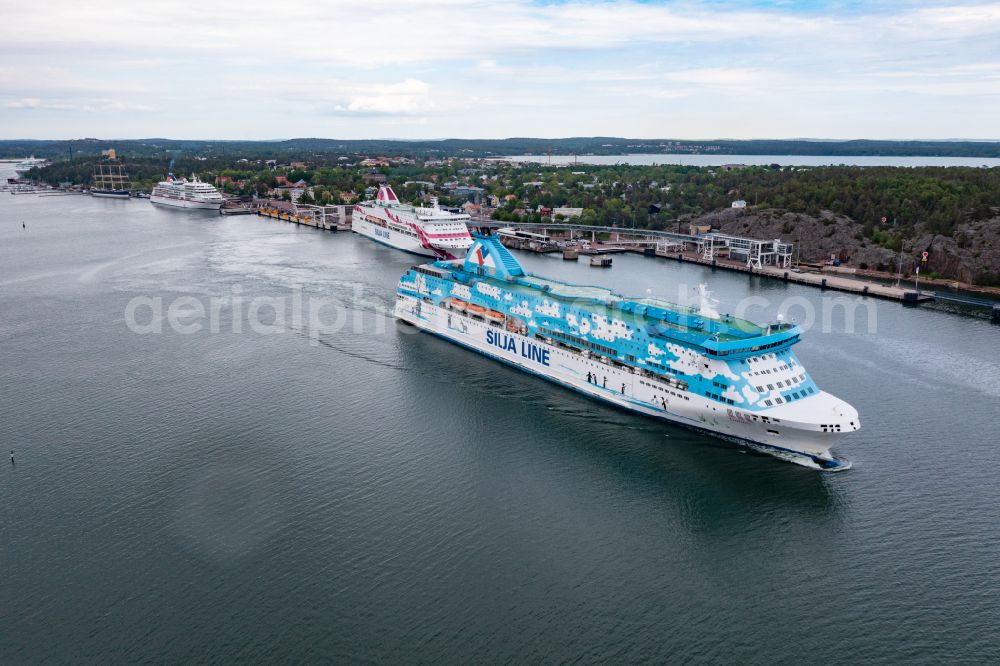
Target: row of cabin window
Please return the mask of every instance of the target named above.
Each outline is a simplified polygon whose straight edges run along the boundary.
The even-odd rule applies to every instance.
[[[395,226],[380,220],[376,221],[372,219],[368,219],[368,222],[376,226],[388,229],[395,232],[413,237],[416,237],[416,234],[408,228]]]
[[[796,399],[800,399],[806,397],[807,394],[812,394],[816,391],[811,387],[807,387],[801,391],[801,396],[799,392],[795,392],[784,398],[778,397],[774,398],[774,403],[770,398],[764,401],[766,406],[774,406],[774,404],[784,404],[784,402],[790,402]]]
[[[720,395],[710,392],[706,391],[705,396],[727,404],[731,405],[735,404],[734,400],[726,398]]]
[[[436,271],[431,270],[426,268],[422,266],[413,266],[412,269],[418,272],[434,277],[440,278],[443,276]]]
[[[778,381],[776,383],[777,388],[791,387],[793,385],[793,381],[801,382],[805,380],[805,375],[804,373],[796,377],[794,377],[788,380]],[[763,386],[755,386],[756,390],[761,394],[765,390]],[[775,385],[771,384],[767,384],[767,390],[775,390]]]
[[[601,353],[606,356],[611,357],[618,356],[615,350],[566,333],[552,330],[544,327],[540,327],[540,332],[554,337],[558,337]]]
[[[782,370],[791,371],[792,367],[786,364],[782,364],[777,367],[778,368],[770,369],[771,368],[755,371],[749,374],[753,375],[770,374],[773,372],[777,373]]]
[[[648,386],[656,390],[662,391],[667,393],[675,397],[684,399],[685,400],[690,400],[690,396],[683,395],[649,382],[643,380],[639,380],[641,384]]]
[[[776,418],[739,411],[740,410],[727,409],[728,414],[731,418],[740,419],[747,421],[761,421],[764,423],[781,423],[780,419]]]

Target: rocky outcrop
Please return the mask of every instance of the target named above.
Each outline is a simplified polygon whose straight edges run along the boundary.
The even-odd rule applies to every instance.
[[[724,233],[759,238],[779,238],[795,243],[797,257],[803,261],[821,262],[836,257],[846,266],[864,269],[895,271],[900,251],[884,247],[865,235],[863,225],[845,216],[823,211],[818,217],[772,209],[749,210],[726,209],[692,218],[691,224],[707,225]],[[903,272],[911,272],[925,250],[929,260],[921,270],[925,273],[936,272],[947,278],[969,283],[1000,285],[1000,217],[958,225],[953,236],[931,235],[918,224],[913,235],[903,241]]]
[[[950,278],[976,284],[1000,286],[1000,217],[992,219],[958,225],[953,236],[945,236],[922,233],[912,239],[912,246],[916,252],[928,251],[928,268]]]

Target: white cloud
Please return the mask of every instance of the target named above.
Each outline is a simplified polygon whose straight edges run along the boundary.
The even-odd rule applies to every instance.
[[[876,136],[888,129],[923,136],[993,136],[996,124],[979,118],[1000,117],[1000,1],[947,6],[909,3],[886,12],[881,4],[854,10],[783,7],[688,1],[576,0],[547,4],[524,0],[423,0],[417,4],[386,0],[307,2],[280,8],[262,0],[219,0],[199,5],[196,15],[184,4],[54,0],[36,6],[0,0],[0,120],[15,118],[14,132],[46,136],[38,109],[66,111],[63,131],[90,135],[106,127],[139,136],[162,133],[164,123],[183,135],[236,138],[283,136],[293,115],[298,134],[367,137],[389,124],[402,126],[413,136],[468,136],[614,134],[645,136],[734,136],[733,126],[748,135]],[[974,126],[951,127],[964,109],[975,109]],[[74,126],[70,114],[89,112],[93,112]]]
[[[434,107],[430,95],[430,86],[425,82],[412,78],[395,84],[375,84],[357,87],[349,96],[349,101],[345,104],[334,105],[333,112],[364,115],[409,115],[423,113]]]
[[[319,3],[299,5],[276,12],[274,4],[260,0],[224,0],[199,6],[196,21],[184,3],[80,2],[73,0],[48,0],[45,12],[23,8],[7,12],[8,18],[0,28],[0,43],[64,51],[85,45],[100,52],[139,47],[160,50],[170,54],[195,53],[208,57],[245,52],[247,45],[286,45],[296,59],[340,63],[364,67],[468,58],[487,62],[507,53],[529,54],[552,49],[582,50],[617,48],[653,43],[722,43],[733,40],[827,37],[839,23],[829,18],[750,10],[721,12],[709,6],[648,4],[634,1],[563,3],[542,6],[526,0],[431,0],[404,4],[387,0],[347,0],[333,4]],[[930,13],[923,22],[941,21],[939,16]],[[920,24],[921,18],[915,14],[910,22]]]
[[[22,98],[17,100],[13,100],[6,102],[4,106],[7,108],[18,109],[24,109],[28,108],[33,109],[42,107],[42,102],[40,98]]]
[[[155,109],[148,105],[131,103],[118,100],[106,99],[94,99],[82,101],[47,100],[35,97],[28,97],[4,102],[4,108],[15,109],[27,109],[73,111],[93,112],[108,111],[122,111],[149,112]]]
[[[925,8],[902,16],[890,22],[892,26],[903,32],[933,39],[962,39],[982,35],[995,35],[1000,24],[1000,3],[985,3]]]

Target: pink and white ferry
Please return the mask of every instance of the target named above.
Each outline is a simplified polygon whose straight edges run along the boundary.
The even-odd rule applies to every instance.
[[[389,246],[416,254],[441,259],[453,259],[465,256],[473,241],[467,226],[470,215],[453,213],[440,208],[434,199],[430,207],[420,207],[401,203],[390,186],[382,184],[375,200],[356,204],[353,209],[352,230],[371,239]]]

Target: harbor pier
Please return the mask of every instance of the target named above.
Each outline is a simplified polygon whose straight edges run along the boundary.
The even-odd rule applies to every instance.
[[[498,233],[506,246],[536,252],[556,252],[571,246],[580,254],[595,255],[632,252],[728,270],[826,289],[892,300],[908,304],[917,304],[935,300],[935,294],[917,290],[823,272],[806,272],[792,265],[793,244],[776,239],[764,240],[713,233],[691,235],[665,231],[632,229],[561,223],[507,223],[477,220],[473,225],[489,231],[501,227]]]
[[[286,202],[265,200],[257,200],[251,206],[250,211],[262,217],[267,217],[334,232],[351,229],[351,207],[342,205],[334,206],[325,206],[302,204],[297,205]]]

